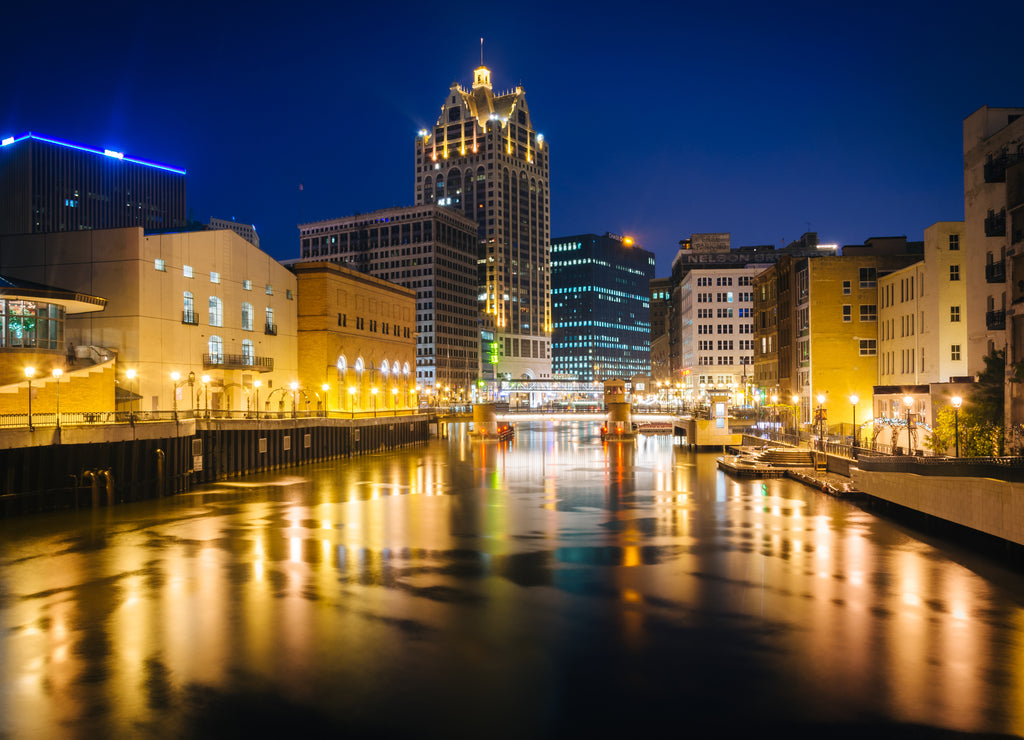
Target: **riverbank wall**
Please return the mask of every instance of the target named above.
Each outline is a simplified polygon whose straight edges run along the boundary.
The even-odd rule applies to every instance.
[[[0,438],[0,517],[40,511],[101,506],[172,495],[198,485],[237,476],[424,443],[430,436],[433,419],[424,415],[351,419],[309,418],[266,420],[205,419],[28,430],[4,430]]]

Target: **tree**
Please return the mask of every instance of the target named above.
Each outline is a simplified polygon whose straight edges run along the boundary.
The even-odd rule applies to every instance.
[[[952,408],[946,408],[938,414],[931,434],[926,442],[930,450],[946,455],[949,450],[955,448],[954,429],[959,428],[959,446],[961,456],[994,456],[1003,454],[1004,444],[1005,352],[997,350],[984,358],[985,368],[979,375],[957,417]]]

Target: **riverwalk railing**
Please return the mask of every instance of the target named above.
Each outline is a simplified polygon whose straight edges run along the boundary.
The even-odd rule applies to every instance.
[[[0,428],[13,428],[126,424],[194,419],[198,420],[217,419],[279,420],[301,418],[360,419],[416,415],[430,415],[437,412],[433,409],[390,408],[365,411],[330,411],[311,409],[301,409],[282,411],[230,410],[226,409],[199,409],[140,411],[62,412],[58,415],[52,412],[32,413],[31,417],[26,413],[0,414]]]

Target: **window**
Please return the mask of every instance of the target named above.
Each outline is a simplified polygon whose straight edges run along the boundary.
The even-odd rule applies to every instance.
[[[242,348],[243,364],[251,367],[254,363],[254,348],[253,341],[245,338],[242,342]]]
[[[220,283],[220,276],[218,272],[211,271],[210,276],[210,283]]]
[[[850,295],[852,291],[851,281],[845,280],[843,283],[843,295]]]
[[[221,299],[215,296],[211,296],[209,300],[209,326],[219,327],[223,326],[223,308]]]
[[[266,325],[269,329],[274,326],[274,313],[272,307],[266,307],[265,312]]]
[[[863,339],[859,341],[859,354],[862,356],[876,356],[876,339]]]
[[[253,323],[254,315],[253,306],[249,303],[243,301],[241,309],[242,309],[241,313],[242,329],[248,331],[253,331]]]
[[[875,288],[877,285],[877,280],[876,269],[873,267],[859,268],[859,288]]]
[[[218,336],[214,335],[209,338],[208,343],[208,352],[210,356],[211,364],[223,364],[223,344],[222,339]]]
[[[877,321],[877,306],[873,304],[865,304],[860,306],[860,320],[863,322]]]
[[[842,306],[842,317],[843,322],[852,322],[852,305],[846,304]]]
[[[960,321],[960,306],[950,306],[950,321],[955,323]]]
[[[183,276],[189,278],[193,278],[193,270],[191,265],[183,265]]]
[[[959,265],[950,265],[949,269],[950,275],[950,281],[960,281],[960,276]]]
[[[286,299],[289,300],[293,300],[293,294],[291,289],[287,289],[286,292]]]
[[[959,251],[959,235],[955,234],[950,234],[948,242],[950,251]]]
[[[197,322],[195,317],[194,304],[194,297],[193,293],[189,291],[185,291],[183,295],[183,323],[196,324]]]
[[[961,358],[960,345],[951,345],[951,361],[959,361]]]
[[[265,294],[268,295],[273,295],[273,289],[271,284],[266,284],[265,289]]]
[[[244,290],[251,290],[251,281],[246,279],[242,281],[242,286]]]
[[[166,271],[165,260],[157,258],[154,263],[155,269],[157,271]]]

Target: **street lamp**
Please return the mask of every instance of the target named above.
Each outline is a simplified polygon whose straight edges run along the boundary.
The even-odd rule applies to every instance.
[[[173,412],[176,422],[178,418],[177,407],[177,396],[178,382],[181,376],[177,371],[170,372],[170,377],[172,380],[172,396]]]
[[[798,437],[799,429],[799,422],[800,420],[799,413],[800,396],[795,394],[790,397],[793,405],[793,426],[794,432]]]
[[[298,382],[292,381],[289,386],[292,392],[293,398],[292,418],[296,418],[297,396]]]
[[[375,386],[371,388],[372,399],[373,401],[373,414],[375,418],[377,414],[377,396],[379,389]]]
[[[62,368],[52,368],[52,375],[56,382],[56,425],[58,429],[60,428],[59,405],[59,401],[60,379],[63,373]]]
[[[824,451],[825,447],[824,436],[825,418],[823,406],[826,399],[825,394],[817,394],[818,407],[817,411],[819,430],[819,447]]]
[[[24,372],[28,383],[28,426],[31,432],[35,430],[32,422],[32,390],[31,381],[34,376],[36,371],[34,367],[29,366],[24,368]]]
[[[348,391],[350,399],[350,410],[351,418],[354,419],[355,401],[356,388],[353,386],[349,386]]]
[[[906,411],[908,440],[908,449],[911,455],[913,455],[913,440],[911,434],[911,411],[914,401],[913,397],[908,395],[904,397],[903,401],[906,407]]]
[[[857,395],[853,394],[849,399],[852,405],[853,413],[853,445],[855,448],[858,446],[857,441],[858,433],[857,435],[856,414],[856,409],[859,399]]]
[[[773,394],[770,398],[772,406],[773,424],[773,431],[777,431],[778,421],[778,396]]]
[[[394,416],[397,416],[397,400],[398,390],[397,386],[393,387],[392,388],[393,404]]]
[[[259,390],[262,384],[261,380],[257,379],[253,381],[253,385],[255,392],[255,402],[256,420],[259,420]]]
[[[327,410],[328,404],[327,404],[329,388],[331,387],[326,382],[322,384],[321,388],[324,394],[323,405],[324,412],[326,416]]]
[[[205,416],[208,420],[209,416],[209,405],[208,386],[211,380],[211,376],[205,374],[201,377],[201,381],[203,384],[204,394],[205,412]]]
[[[954,411],[955,442],[955,456],[959,459],[959,445],[958,422],[958,411],[962,404],[962,398],[958,396],[954,396],[951,401]]]

